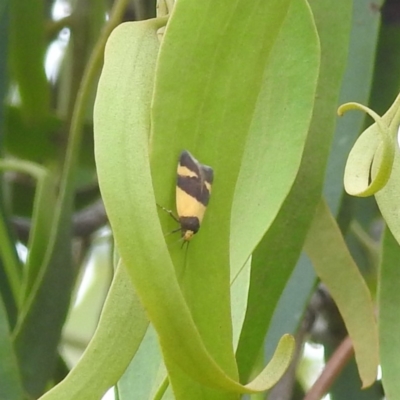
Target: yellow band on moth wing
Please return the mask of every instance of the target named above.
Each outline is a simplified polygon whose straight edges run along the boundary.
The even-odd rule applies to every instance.
[[[200,223],[202,221],[206,208],[203,204],[196,199],[188,194],[180,188],[176,186],[176,205],[177,209],[178,217],[197,217]]]
[[[186,167],[179,164],[178,166],[177,173],[180,176],[190,177],[194,177],[198,178],[198,174],[194,171],[193,171]]]

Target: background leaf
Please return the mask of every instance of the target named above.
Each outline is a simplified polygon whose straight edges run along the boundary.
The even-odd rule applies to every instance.
[[[398,350],[400,345],[397,333],[398,331],[399,319],[395,317],[398,313],[397,305],[400,300],[400,294],[398,288],[400,277],[398,261],[400,253],[399,243],[387,227],[383,236],[382,248],[382,258],[380,268],[380,277],[378,295],[379,313],[380,359],[382,370],[382,378],[385,394],[388,400],[396,399],[400,393],[400,386],[398,378],[399,368],[398,357],[399,355]]]
[[[114,385],[119,379],[137,350],[145,334],[148,325],[148,321],[129,279],[126,269],[121,263],[116,272],[113,282],[106,300],[98,326],[90,343],[78,363],[64,380],[39,399],[44,400],[68,400],[79,399],[96,400],[102,397],[108,389]]]
[[[2,383],[0,386],[0,398],[9,399],[23,399],[23,389],[16,356],[14,350],[10,330],[8,324],[8,319],[5,308],[0,297],[0,357],[1,361],[0,366],[0,380]]]
[[[342,238],[340,231],[325,202],[321,201],[318,207],[305,244],[305,249],[312,261],[317,274],[321,280],[327,287],[331,296],[335,301],[343,318],[352,341],[361,379],[364,387],[372,385],[376,378],[379,361],[378,348],[378,336],[377,327],[374,315],[374,308],[370,293]],[[364,328],[368,326],[368,331]]]

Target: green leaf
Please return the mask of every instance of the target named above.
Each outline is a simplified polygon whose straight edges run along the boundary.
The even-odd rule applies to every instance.
[[[24,271],[24,275],[22,295],[24,302],[30,296],[35,284],[37,278],[42,273],[42,269],[45,264],[46,258],[46,254],[48,247],[48,238],[51,237],[51,231],[57,195],[57,187],[55,183],[54,175],[46,170],[37,177],[37,183],[35,195],[34,206],[32,215],[28,246],[29,251]]]
[[[157,340],[157,336],[154,329],[150,324],[138,350],[124,374],[119,381],[116,388],[119,400],[126,400],[131,399],[133,392],[138,399],[151,399],[154,391],[158,389],[160,385],[167,377],[166,369],[162,361],[160,349]]]
[[[270,56],[249,133],[235,190],[235,195],[232,208],[230,245],[231,249],[231,274],[236,274],[270,226],[278,213],[295,180],[301,160],[312,116],[319,71],[320,53],[319,42],[312,14],[307,2],[297,0],[292,2],[286,19]]]
[[[279,30],[286,14],[287,2],[238,2],[234,8],[230,1],[198,3],[188,1],[177,4],[161,48],[153,108],[153,132],[151,165],[157,202],[172,209],[174,201],[174,186],[177,157],[181,149],[189,149],[201,162],[213,166],[215,173],[215,181],[211,200],[200,232],[189,248],[186,262],[180,250],[171,246],[171,255],[180,276],[185,265],[181,286],[197,327],[207,348],[233,378],[237,375],[235,362],[232,351],[232,337],[229,306],[229,264],[233,257],[229,253],[231,206],[246,141],[251,128],[254,112]],[[179,371],[170,369],[174,365],[171,361],[168,365],[173,387],[176,391],[178,385],[186,386],[182,375],[177,378]],[[194,389],[190,396],[195,398]]]
[[[47,254],[34,283],[29,297],[20,313],[14,333],[14,344],[18,358],[25,390],[33,397],[38,397],[43,393],[48,382],[53,376],[58,358],[58,347],[61,334],[68,310],[75,277],[75,271],[72,267],[71,250],[71,234],[72,197],[64,206],[63,212],[60,218],[60,228],[55,233],[54,228],[48,240]],[[41,368],[37,368],[39,364]]]
[[[312,121],[304,150],[301,164],[294,184],[279,213],[268,231],[253,254],[252,270],[247,313],[237,352],[237,357],[242,381],[247,379],[253,370],[280,295],[283,291],[300,254],[304,239],[321,195],[325,168],[334,128],[338,93],[347,55],[347,46],[350,25],[351,3],[343,0],[339,7],[337,1],[323,2],[315,1],[311,2],[312,9],[321,43],[321,63]]]
[[[25,119],[34,123],[40,122],[46,119],[50,110],[50,88],[45,74],[44,63],[44,59],[46,46],[45,39],[45,20],[44,3],[40,1],[32,1],[27,3],[23,0],[12,0],[10,3],[10,50],[11,70],[14,75],[13,77],[17,83],[22,105],[23,114]]]
[[[381,213],[385,221],[396,240],[400,243],[400,217],[397,206],[400,183],[400,157],[398,143],[393,143],[393,146],[395,146],[394,157],[390,178],[384,188],[375,194],[375,198],[379,207]],[[373,146],[373,140],[371,137],[371,146]]]
[[[348,157],[345,170],[344,183],[346,191],[351,195],[363,197],[369,196],[378,192],[387,184],[392,172],[395,150],[398,147],[396,138],[400,117],[400,95],[388,111],[381,117],[367,107],[357,103],[346,103],[339,107],[338,113],[341,115],[345,112],[352,109],[356,109],[364,111],[374,119],[375,123],[362,133],[353,147]]]
[[[369,291],[362,276],[352,258],[349,252],[339,229],[325,201],[320,201],[305,243],[305,249],[313,264],[318,276],[328,289],[342,316],[352,341],[360,376],[364,387],[372,385],[376,379],[379,361],[378,348],[378,335],[377,326],[374,314],[374,305]]]
[[[230,331],[229,288],[228,257],[224,252],[212,250],[212,241],[206,230],[195,240],[188,253],[188,263],[182,284],[186,298],[182,293],[162,233],[157,215],[148,154],[149,117],[155,62],[158,51],[158,42],[155,30],[161,22],[149,20],[145,22],[121,25],[111,35],[106,49],[105,64],[99,85],[94,114],[96,157],[100,186],[120,254],[125,263],[140,298],[159,336],[161,347],[169,362],[175,362],[193,379],[203,384],[232,392],[248,392],[262,390],[273,384],[287,367],[293,348],[293,339],[287,336],[283,337],[274,360],[266,369],[264,376],[246,386],[241,385],[220,366],[229,361],[232,371],[234,360],[231,345],[231,334],[222,339],[220,333]],[[177,159],[164,149],[165,157],[160,156],[156,150],[166,138],[168,144],[178,135],[187,135],[186,131],[177,131],[176,120],[165,118],[164,108],[170,107],[170,93],[164,96],[156,95],[161,103],[154,102],[153,112],[158,123],[154,123],[151,149],[151,156],[154,163],[153,183],[156,190],[171,185],[164,197],[172,190]],[[239,163],[236,158],[226,159],[227,165],[218,160],[215,170],[225,171],[230,181],[237,176]],[[214,202],[216,210],[224,209],[220,217],[229,221],[229,215],[221,203],[228,194],[232,197],[234,191],[221,181],[220,194]],[[179,52],[171,51],[171,59],[163,66],[171,73],[177,74],[182,68],[177,66],[186,50],[182,48]],[[249,79],[253,87],[262,77],[263,68],[259,67],[260,59],[253,53],[251,57],[256,74]],[[188,34],[197,36],[189,20],[182,17],[187,34],[180,31],[181,24],[176,24],[180,38],[188,39]],[[225,114],[224,107],[217,109],[216,133],[227,132],[224,124],[229,121],[220,119],[220,113]],[[210,244],[209,261],[196,257],[202,242]],[[187,89],[187,83],[182,85],[182,74],[166,80],[161,73],[156,77],[164,82],[174,82],[181,88]],[[241,104],[253,97],[254,105],[258,94],[250,91],[251,95],[236,99]],[[211,340],[211,331],[213,340],[223,345],[217,349],[208,342],[206,348],[202,339]],[[227,230],[220,233],[227,250],[229,245]],[[284,18],[284,10],[279,2],[280,13],[267,16],[267,21],[280,15]],[[272,36],[266,36],[265,52],[273,45]],[[163,46],[177,45],[180,49],[183,43],[165,40]],[[216,351],[218,358],[214,359],[208,351],[208,345]],[[248,82],[241,82],[240,93],[248,89]],[[278,32],[277,22],[271,22],[274,32]],[[177,259],[183,261],[183,252],[179,252]],[[233,141],[233,150],[242,151]],[[177,6],[174,13],[175,19],[179,15]],[[226,263],[224,269],[222,263],[218,262],[219,257]],[[263,30],[267,29],[263,13]],[[196,61],[207,63],[196,55]],[[235,21],[242,18],[241,14],[235,16]],[[212,310],[209,306],[210,300],[214,301]],[[250,107],[245,106],[246,113],[250,113]],[[234,65],[237,74],[242,70]],[[236,30],[229,25],[229,33]],[[212,276],[205,268],[212,268]],[[194,123],[205,119],[194,118]],[[186,102],[197,100],[192,96]],[[182,97],[179,108],[185,103]],[[169,25],[167,32],[174,32]],[[225,312],[221,321],[221,309]],[[234,40],[229,37],[230,47]],[[232,48],[235,58],[237,49]],[[192,77],[188,70],[185,76]],[[192,65],[187,57],[188,67]],[[169,87],[167,91],[177,92]],[[238,83],[233,79],[236,89]],[[184,6],[190,3],[180,2]],[[203,110],[195,106],[194,110]],[[207,318],[208,326],[204,326]]]
[[[0,375],[0,379],[1,383],[0,388],[0,399],[23,399],[23,389],[17,361],[14,351],[8,324],[8,318],[0,295]]]
[[[12,288],[15,300],[21,309],[24,302],[29,295],[33,285],[36,279],[40,274],[44,264],[46,252],[48,248],[48,239],[52,233],[50,231],[52,219],[52,214],[55,206],[56,192],[56,188],[54,182],[54,177],[48,170],[37,164],[25,161],[12,159],[0,160],[0,170],[10,170],[29,175],[36,180],[36,189],[32,225],[29,236],[29,249],[28,260],[23,271],[24,277],[19,277],[21,269],[14,247],[14,243],[7,243],[9,239],[2,223],[0,231],[2,239],[0,242],[0,249],[4,259],[8,278]]]
[[[379,310],[378,314],[380,349],[380,360],[382,371],[382,381],[386,398],[392,400],[399,398],[400,394],[400,382],[398,378],[400,371],[399,358],[400,338],[398,334],[400,321],[398,309],[400,298],[399,281],[400,283],[400,271],[398,263],[400,255],[400,248],[398,242],[388,228],[386,228],[383,239],[382,246],[382,256],[379,275],[378,298]]]
[[[37,181],[37,190],[35,200],[33,224],[30,240],[31,248],[31,254],[25,271],[27,275],[24,289],[30,290],[24,298],[21,290],[14,289],[14,295],[20,306],[17,323],[13,333],[14,344],[20,368],[25,391],[36,397],[42,393],[47,382],[52,376],[58,356],[57,351],[58,344],[68,308],[75,270],[71,269],[69,228],[71,223],[71,198],[61,217],[61,229],[53,233],[50,228],[52,207],[55,207],[55,192],[54,177],[47,170],[33,163],[10,159],[0,162],[0,168],[12,169],[33,175]],[[16,282],[23,287],[14,275],[12,282],[14,287]],[[37,369],[38,362],[42,368]],[[7,271],[10,280],[12,275]]]
[[[148,325],[148,320],[132,286],[125,267],[121,264],[117,269],[105,303],[103,309],[98,326],[89,344],[77,365],[72,369],[65,379],[39,399],[44,400],[72,400],[76,399],[97,400],[101,398],[109,388],[115,384],[124,372],[143,339]]]
[[[353,0],[352,26],[351,30],[347,64],[343,80],[338,104],[353,101],[366,104],[369,100],[374,70],[375,56],[378,63],[381,58],[376,56],[376,52],[380,23],[380,12],[371,12],[370,4],[364,0]],[[349,113],[338,120],[330,152],[326,174],[324,190],[324,195],[334,215],[337,214],[344,192],[343,179],[346,161],[349,153],[364,124],[365,115],[358,113]],[[393,52],[388,52],[386,56],[394,56]],[[379,7],[383,0],[375,4]],[[385,72],[384,76],[391,75]],[[388,59],[385,59],[385,67]],[[381,85],[379,91],[383,90]]]
[[[6,302],[6,306],[10,319],[10,323],[14,325],[21,294],[22,266],[17,253],[14,240],[13,239],[5,217],[3,209],[1,207],[0,214],[0,245],[1,271],[0,275],[2,278],[0,285],[2,298]]]
[[[56,133],[62,130],[62,121],[54,115],[50,114],[38,121],[34,121],[28,120],[24,114],[24,109],[20,107],[12,106],[5,107],[5,147],[8,153],[20,158],[42,163],[46,161],[50,163],[55,161],[59,150],[57,146],[58,143]]]
[[[390,23],[389,19],[386,14],[383,18],[384,22],[380,26],[378,49],[374,66],[374,77],[373,88],[369,102],[370,107],[380,114],[383,114],[390,106],[398,94],[400,86],[400,78],[397,72],[400,67],[400,54],[396,51],[392,51],[400,46],[400,27],[396,24]],[[382,1],[376,3],[379,8]],[[364,40],[364,45],[367,43]],[[380,15],[381,12],[376,13]]]

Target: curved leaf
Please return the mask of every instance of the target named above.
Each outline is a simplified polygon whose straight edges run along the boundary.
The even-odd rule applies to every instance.
[[[243,386],[226,374],[207,351],[192,318],[194,308],[190,312],[175,275],[174,268],[168,253],[157,216],[149,165],[148,151],[149,113],[155,62],[158,49],[158,42],[155,31],[161,22],[151,21],[121,25],[111,35],[106,49],[105,64],[99,85],[95,108],[95,132],[96,158],[100,185],[119,251],[148,314],[158,333],[163,352],[176,361],[189,376],[205,385],[236,392],[264,390],[259,381]],[[278,368],[271,372],[269,366],[266,370],[267,381],[261,383],[272,385],[288,364],[293,347],[293,338],[284,337],[277,351]],[[216,283],[223,288],[220,278],[214,277],[213,291]],[[165,172],[167,167],[163,163],[157,173]],[[209,282],[203,280],[201,284],[209,289]],[[222,356],[231,358],[232,349]],[[229,275],[227,275],[227,289],[229,294]],[[163,132],[172,132],[164,125]],[[171,170],[176,171],[176,159]],[[221,325],[217,324],[213,328],[219,329]],[[272,39],[268,37],[267,42],[271,44]],[[152,157],[156,153],[152,147]]]
[[[378,334],[376,320],[374,314],[374,307],[370,293],[364,280],[349,252],[339,229],[325,201],[320,201],[305,243],[305,249],[313,264],[317,274],[328,289],[342,316],[352,341],[359,372],[364,387],[369,386],[376,380],[379,357]]]
[[[344,179],[345,190],[351,195],[366,197],[376,193],[386,185],[391,175],[397,142],[396,137],[400,120],[400,95],[398,97],[388,111],[381,117],[368,108],[356,103],[348,103],[341,106],[338,111],[339,115],[350,109],[358,109],[364,111],[374,118],[375,123],[368,128],[358,139],[350,152],[346,165]]]
[[[147,329],[148,323],[146,316],[133,288],[125,267],[120,263],[117,269],[100,318],[98,326],[87,348],[78,363],[70,372],[65,379],[40,398],[40,400],[72,400],[76,399],[97,400],[101,398],[109,388],[115,384],[124,372],[140,344]]]

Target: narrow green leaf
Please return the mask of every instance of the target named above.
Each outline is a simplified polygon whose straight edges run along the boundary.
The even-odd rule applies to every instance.
[[[10,311],[19,304],[19,300],[21,296],[22,267],[17,253],[15,243],[10,234],[10,231],[5,218],[3,210],[0,210],[0,256],[2,265],[1,268],[4,272],[2,273],[4,281],[0,283],[1,291],[4,297],[9,292],[8,298],[10,303],[9,305],[11,308],[7,311]]]
[[[21,280],[16,274],[20,268],[13,266],[12,273],[8,272],[8,278],[12,280],[15,298],[19,305],[19,312],[17,324],[13,333],[15,349],[17,354],[25,390],[34,396],[40,395],[51,376],[58,356],[57,349],[59,339],[69,304],[69,297],[71,292],[74,272],[69,261],[68,253],[70,214],[67,209],[63,217],[63,229],[59,231],[56,240],[56,249],[54,253],[49,252],[49,240],[52,236],[50,229],[50,225],[52,221],[51,215],[55,206],[55,188],[53,175],[42,167],[33,163],[16,160],[0,161],[0,169],[5,168],[12,169],[32,175],[37,181],[37,190],[35,198],[33,225],[30,238],[31,253],[26,272],[29,285]],[[29,291],[25,297],[22,288]],[[40,362],[41,368],[37,370],[36,365]],[[20,288],[15,289],[15,281]],[[3,239],[3,247],[7,242]],[[51,257],[50,261],[45,257]]]
[[[396,50],[400,45],[400,27],[396,24],[390,23],[389,12],[382,18],[386,19],[380,27],[378,49],[374,65],[374,75],[373,88],[369,103],[370,107],[380,114],[383,114],[390,106],[398,94],[400,87],[400,76],[396,73],[400,68],[400,55]],[[376,4],[381,8],[381,3],[386,3],[382,0]],[[375,11],[381,15],[380,8]]]
[[[29,252],[24,272],[24,277],[22,294],[25,301],[29,297],[33,288],[36,278],[40,276],[41,270],[45,264],[45,259],[48,246],[48,239],[51,235],[51,231],[57,195],[57,187],[55,183],[54,175],[48,171],[44,171],[38,179],[35,195],[34,205],[31,222],[31,226],[28,245]]]
[[[126,369],[139,346],[145,334],[148,324],[148,320],[132,286],[129,276],[124,266],[121,263],[117,269],[96,330],[88,346],[77,365],[72,369],[65,379],[39,399],[44,400],[73,400],[77,399],[94,400],[100,399],[110,387],[116,383]]]
[[[22,269],[18,260],[15,249],[15,243],[8,244],[12,248],[7,251],[7,244],[9,240],[6,234],[5,227],[1,225],[0,234],[2,238],[0,245],[1,252],[6,262],[7,274],[12,287],[15,300],[21,309],[24,301],[29,294],[28,288],[31,289],[34,281],[40,274],[40,269],[43,265],[45,256],[48,246],[48,241],[52,219],[52,211],[54,210],[56,194],[56,189],[53,175],[45,168],[35,163],[19,160],[10,159],[0,160],[0,170],[12,170],[29,175],[36,180],[36,187],[32,227],[30,231],[29,249],[28,262],[23,272],[24,276],[20,277]],[[31,281],[29,287],[25,282],[30,278]]]
[[[14,352],[13,345],[9,328],[8,319],[6,311],[0,295],[0,375],[0,399],[23,399],[23,389],[16,356]]]
[[[38,397],[43,393],[48,382],[53,377],[58,357],[58,347],[61,334],[68,310],[75,277],[75,271],[72,267],[71,242],[72,197],[69,203],[65,205],[60,221],[62,229],[52,233],[48,241],[47,253],[31,291],[30,295],[20,313],[14,333],[14,344],[18,358],[25,390],[33,397]],[[37,368],[38,364],[42,368]]]
[[[378,335],[377,326],[374,314],[374,307],[370,293],[361,274],[354,262],[349,252],[339,229],[325,201],[320,201],[305,243],[305,249],[313,264],[318,276],[327,287],[341,314],[353,343],[355,354],[360,376],[364,387],[372,385],[376,379],[379,361],[378,348]]]
[[[1,104],[5,105],[5,99],[8,93],[9,83],[8,69],[9,69],[8,57],[9,53],[9,21],[10,17],[9,6],[10,0],[3,0],[0,5],[0,54],[2,54],[0,61],[0,98]],[[0,127],[3,131],[5,125],[4,120],[4,108],[3,105],[0,109]],[[0,139],[0,149],[3,155],[3,136]]]
[[[21,99],[24,116],[27,120],[41,122],[49,115],[50,107],[50,88],[45,75],[44,60],[46,46],[45,39],[45,20],[44,3],[41,1],[31,1],[27,3],[23,0],[12,0],[10,3],[10,50],[12,71],[18,87]],[[29,66],[29,73],[26,72]]]
[[[249,286],[250,282],[251,264],[251,257],[245,265],[241,270],[239,274],[231,278],[231,310],[232,316],[233,338],[233,343],[234,349],[236,349],[239,341],[241,331],[246,313],[248,294]]]
[[[353,101],[366,104],[370,95],[379,30],[381,17],[378,9],[384,1],[375,2],[377,9],[371,9],[370,4],[364,0],[353,0],[352,24],[346,70],[344,75],[338,104]],[[346,161],[349,153],[364,124],[365,116],[360,113],[348,113],[345,117],[338,119],[328,162],[325,180],[324,195],[334,215],[337,214],[344,191],[343,186],[343,178]],[[375,59],[379,62],[380,56]]]
[[[378,292],[379,315],[378,319],[379,325],[380,355],[380,360],[382,371],[382,382],[387,400],[394,400],[400,397],[400,383],[399,378],[400,368],[399,361],[400,337],[398,334],[400,327],[400,321],[398,307],[400,300],[400,292],[399,288],[400,276],[399,262],[400,256],[400,248],[397,240],[387,227],[383,236],[382,248],[382,258],[380,268]]]

